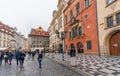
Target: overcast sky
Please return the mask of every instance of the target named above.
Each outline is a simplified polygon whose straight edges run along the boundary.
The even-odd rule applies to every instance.
[[[52,18],[52,14],[53,10],[57,9],[57,6],[58,0],[0,0],[0,21],[4,22],[3,23],[13,27],[17,27],[18,31],[25,35],[27,37],[31,30],[31,28],[36,28],[40,26],[42,26],[46,31],[50,23]]]

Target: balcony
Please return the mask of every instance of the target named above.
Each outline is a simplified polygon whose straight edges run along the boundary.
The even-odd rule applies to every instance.
[[[70,26],[72,26],[77,23],[79,23],[79,20],[74,17],[72,17],[70,21]]]

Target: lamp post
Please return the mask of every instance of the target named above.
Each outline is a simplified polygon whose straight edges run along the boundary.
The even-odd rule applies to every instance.
[[[62,41],[62,45],[60,50],[62,51],[62,61],[64,61],[64,54],[63,45],[64,41],[63,43],[65,36],[65,32],[61,32],[61,33],[57,30],[56,31],[57,37]],[[60,35],[60,33],[61,34],[61,38]]]
[[[43,51],[45,57],[45,48],[46,46],[44,42],[43,45]]]

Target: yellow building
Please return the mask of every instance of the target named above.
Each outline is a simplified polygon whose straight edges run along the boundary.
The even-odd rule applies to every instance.
[[[96,0],[97,2],[97,7],[98,27],[99,39],[99,43],[100,55],[107,56],[120,56],[120,0]]]
[[[28,51],[28,39],[26,38],[24,38],[24,49],[23,47],[24,51]]]

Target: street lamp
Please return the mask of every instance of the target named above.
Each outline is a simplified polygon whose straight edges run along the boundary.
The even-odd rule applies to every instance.
[[[64,61],[64,56],[63,45],[64,41],[63,43],[65,37],[65,33],[67,32],[61,32],[61,36],[60,38],[60,33],[57,29],[56,31],[57,36],[62,42],[62,48],[60,49],[62,52],[62,61]]]
[[[45,49],[46,45],[47,44],[43,43],[43,51],[45,57]]]

